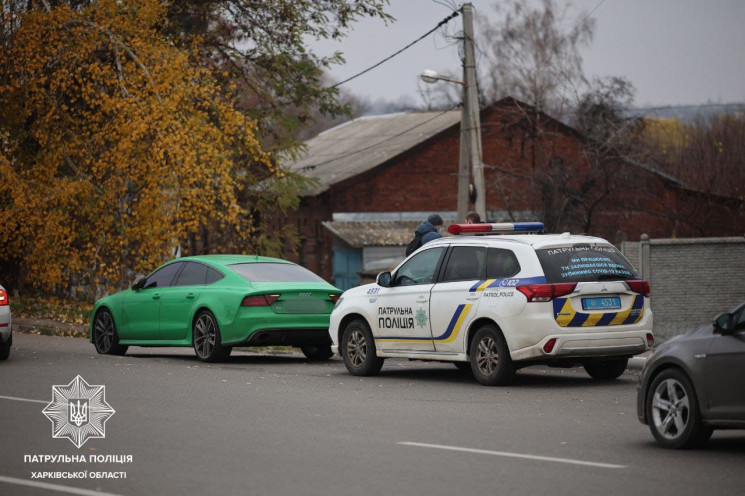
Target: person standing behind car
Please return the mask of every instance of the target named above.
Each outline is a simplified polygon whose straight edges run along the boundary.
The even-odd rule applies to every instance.
[[[440,230],[443,224],[443,221],[440,215],[436,214],[432,214],[426,219],[428,220],[422,222],[416,230],[416,233],[421,234],[422,238],[421,244],[423,245],[430,241],[437,239],[441,237]]]
[[[466,224],[477,224],[481,223],[481,221],[480,216],[478,212],[471,212],[467,214],[466,219]]]

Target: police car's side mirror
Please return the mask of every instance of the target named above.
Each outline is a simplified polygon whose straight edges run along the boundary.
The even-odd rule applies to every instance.
[[[387,271],[379,274],[378,275],[376,279],[376,283],[380,286],[383,287],[390,287],[391,279],[391,273]]]

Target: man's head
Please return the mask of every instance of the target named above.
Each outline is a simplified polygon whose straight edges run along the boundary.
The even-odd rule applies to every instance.
[[[443,226],[443,221],[440,215],[436,214],[433,214],[428,217],[427,221],[431,224],[437,229],[441,228],[442,224]]]
[[[481,222],[480,216],[478,212],[470,212],[466,217],[466,224],[476,224]]]

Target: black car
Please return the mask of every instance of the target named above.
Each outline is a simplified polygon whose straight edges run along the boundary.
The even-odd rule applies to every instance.
[[[745,301],[730,312],[717,316],[712,324],[672,339],[658,346],[645,364],[641,374],[637,398],[637,413],[640,421],[648,425],[658,443],[667,448],[691,448],[700,446],[708,441],[714,429],[745,429]]]

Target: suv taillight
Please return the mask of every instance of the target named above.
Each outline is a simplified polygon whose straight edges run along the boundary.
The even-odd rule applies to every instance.
[[[646,297],[648,297],[650,292],[650,285],[648,281],[644,280],[629,280],[625,281],[630,290]]]
[[[526,296],[528,302],[547,302],[559,297],[564,296],[571,293],[575,290],[577,283],[559,283],[555,284],[536,284],[517,286],[516,289]]]
[[[9,305],[9,301],[7,293],[5,290],[0,290],[0,306],[5,306]]]

